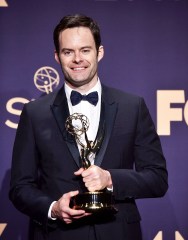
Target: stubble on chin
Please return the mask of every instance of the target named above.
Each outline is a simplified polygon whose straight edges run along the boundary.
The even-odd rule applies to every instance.
[[[71,87],[74,88],[78,88],[89,84],[92,80],[89,79],[78,81],[71,79],[69,79],[65,78],[65,82]]]
[[[98,76],[97,78],[97,74],[96,71],[94,75],[89,77],[89,78],[81,80],[82,79],[74,79],[69,76],[67,76],[64,74],[65,81],[71,88],[75,89],[79,88],[87,91],[88,90],[94,86],[97,82]]]

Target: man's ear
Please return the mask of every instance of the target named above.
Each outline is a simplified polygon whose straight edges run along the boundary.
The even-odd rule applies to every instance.
[[[55,56],[55,60],[58,61],[56,62],[60,64],[60,61],[59,56],[56,50],[54,52]]]
[[[97,59],[98,57],[98,62],[103,58],[104,54],[104,47],[101,45],[98,50],[98,54]]]

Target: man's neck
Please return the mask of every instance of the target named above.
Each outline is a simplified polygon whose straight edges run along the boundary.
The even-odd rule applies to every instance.
[[[82,94],[84,94],[91,90],[97,83],[98,82],[98,78],[95,79],[97,80],[93,80],[88,83],[81,86],[74,86],[69,83],[70,82],[65,81],[66,84],[72,89],[81,93]]]

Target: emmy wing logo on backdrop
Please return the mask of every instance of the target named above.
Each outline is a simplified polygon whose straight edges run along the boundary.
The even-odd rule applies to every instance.
[[[46,94],[48,94],[58,87],[60,80],[60,78],[58,73],[54,68],[47,66],[45,66],[40,68],[35,72],[34,77],[34,83],[37,89],[42,92]],[[12,98],[7,101],[6,108],[8,112],[9,113],[13,115],[20,116],[22,110],[21,110],[17,108],[16,107],[17,104],[23,104],[27,103],[32,100],[35,100],[33,99],[29,100],[29,99],[21,97],[15,97],[13,98]],[[17,121],[16,123],[9,119],[7,119],[4,124],[11,128],[16,129],[18,125]]]
[[[45,66],[47,67],[43,67],[37,70],[34,76],[34,83],[38,90],[39,90],[48,94],[54,90],[59,84],[60,80],[58,72],[53,68],[51,67]]]

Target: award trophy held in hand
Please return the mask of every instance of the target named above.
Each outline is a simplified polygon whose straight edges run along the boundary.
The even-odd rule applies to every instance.
[[[88,140],[87,131],[89,127],[89,122],[88,118],[84,115],[79,113],[74,113],[67,118],[65,125],[66,129],[70,134],[74,136],[77,143],[81,148],[80,152],[81,158],[82,166],[85,170],[91,166],[91,162],[90,161],[99,149],[103,138],[103,136],[102,136],[98,139],[97,139],[93,142]],[[116,209],[113,205],[113,197],[111,192],[104,189],[104,190],[92,192],[87,192],[81,193],[74,197],[73,201],[74,203],[74,209],[82,209],[86,211],[87,212],[93,212],[91,213],[97,212],[106,211],[114,213],[118,211]]]

